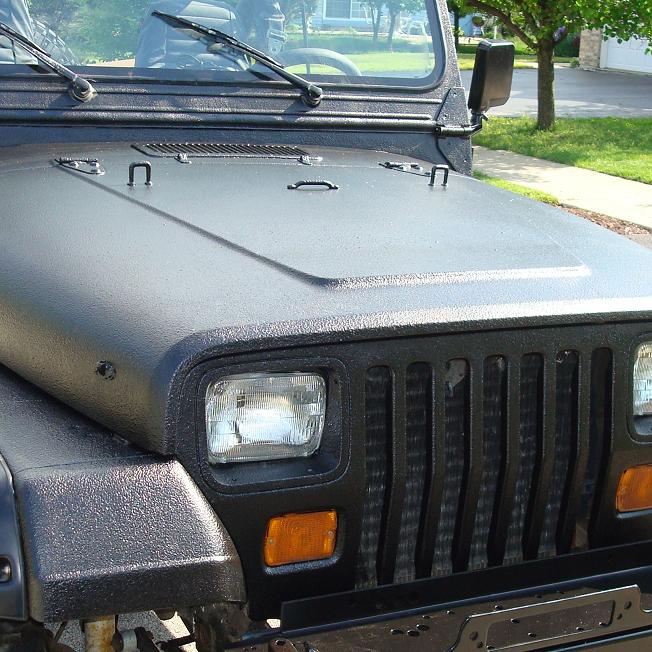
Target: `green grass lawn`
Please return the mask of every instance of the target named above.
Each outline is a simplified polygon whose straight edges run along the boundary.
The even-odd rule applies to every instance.
[[[349,54],[345,56],[356,64],[363,74],[370,75],[385,72],[395,73],[404,72],[412,77],[422,72],[422,76],[426,76],[434,69],[434,58],[432,53],[420,52],[366,52],[368,53]],[[311,72],[315,74],[342,74],[336,69],[322,65],[310,65]],[[289,69],[299,74],[306,73],[305,64],[289,67]]]
[[[421,52],[383,51],[347,54],[345,55],[356,64],[363,74],[372,74],[384,72],[389,72],[393,73],[402,72],[412,75],[416,73],[423,73],[425,77],[434,67],[434,58],[432,53]],[[527,54],[516,54],[515,69],[529,69],[537,67],[536,56]],[[460,70],[473,70],[475,55],[470,53],[462,52],[457,54]],[[316,66],[312,65],[310,70],[317,74],[338,74],[337,70],[324,66]],[[290,68],[299,74],[306,72],[304,65],[300,65]],[[572,60],[556,57],[557,62],[567,63]]]
[[[536,130],[534,120],[527,118],[491,118],[482,131],[474,137],[474,144],[494,149],[502,149],[646,183],[652,185],[652,118],[558,118],[554,131],[540,132]]]
[[[482,172],[475,170],[474,177],[495,186],[538,201],[557,206],[561,203],[553,196],[545,192],[529,188],[525,186],[487,175]]]
[[[515,69],[537,69],[537,63],[536,56],[531,54],[521,54],[517,53],[515,57],[515,61],[514,65]],[[458,52],[458,59],[460,70],[469,70],[473,69],[475,57],[474,54],[463,52]],[[567,64],[572,62],[573,58],[563,57],[555,57],[555,63],[563,63]]]
[[[372,74],[386,72],[396,73],[403,72],[412,75],[422,72],[424,77],[433,69],[434,61],[432,53],[420,52],[377,52],[346,54],[347,58],[354,62],[363,74]],[[518,55],[515,61],[515,68],[536,68],[536,61],[534,55]],[[473,69],[475,55],[461,52],[458,56],[460,69],[465,70]],[[317,74],[338,74],[337,70],[321,65],[317,66],[313,65],[311,71]],[[306,73],[304,64],[290,68],[299,74]]]
[[[389,49],[384,35],[374,44],[370,33],[339,31],[314,32],[309,35],[308,46],[333,50],[343,54],[357,65],[363,74],[371,75],[384,72],[395,73],[404,72],[412,77],[422,72],[424,77],[433,69],[434,61],[433,54],[426,51],[431,45],[428,37],[403,36],[395,35],[392,52]],[[461,39],[457,55],[461,70],[468,70],[473,68],[478,41],[466,43]],[[515,44],[516,53],[515,68],[537,68],[536,55],[521,42],[516,39]],[[289,34],[289,47],[303,47],[303,36],[296,31]],[[320,74],[337,74],[337,70],[324,66],[311,66],[311,71]],[[565,57],[555,57],[556,63],[570,63],[573,58]],[[292,67],[299,74],[306,72],[305,65]]]

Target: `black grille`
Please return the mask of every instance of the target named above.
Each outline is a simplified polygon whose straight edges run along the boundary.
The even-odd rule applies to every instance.
[[[366,490],[355,584],[361,588],[392,582],[399,582],[558,555],[590,546],[591,513],[609,432],[613,355],[609,348],[585,350],[580,347],[552,351],[450,358],[377,364],[367,370],[364,391],[366,466]]]
[[[309,153],[297,147],[285,145],[230,144],[224,143],[187,143],[153,143],[134,145],[133,147],[142,153],[149,156],[168,157],[175,157],[181,154],[190,157],[222,157],[245,158],[290,159],[298,159],[309,156]]]

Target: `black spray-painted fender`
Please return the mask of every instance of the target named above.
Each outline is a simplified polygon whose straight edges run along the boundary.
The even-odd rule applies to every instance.
[[[12,478],[9,469],[0,455],[0,619],[11,620],[25,620],[27,616],[27,606],[23,572],[23,563],[18,522]]]
[[[0,366],[0,452],[12,474],[23,547],[28,614],[32,619],[48,622],[89,618],[97,615],[205,605],[221,602],[246,602],[241,562],[226,529],[181,464],[175,460],[148,454],[113,436],[110,432],[43,393]],[[3,495],[3,470],[0,466],[0,500]],[[8,610],[0,618],[12,616]]]

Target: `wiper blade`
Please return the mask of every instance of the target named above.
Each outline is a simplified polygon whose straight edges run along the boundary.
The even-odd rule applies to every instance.
[[[16,43],[47,68],[56,74],[70,82],[69,89],[69,93],[72,98],[80,102],[85,102],[94,98],[97,94],[97,92],[90,82],[72,71],[64,65],[53,58],[48,53],[35,43],[10,27],[4,23],[0,21],[0,34],[3,35]]]
[[[189,29],[208,38],[213,42],[222,43],[237,51],[248,55],[292,84],[303,92],[302,97],[305,103],[311,106],[318,106],[323,96],[323,90],[317,86],[299,76],[284,69],[284,65],[248,44],[230,35],[213,28],[207,27],[184,18],[156,10],[151,14],[174,27]]]

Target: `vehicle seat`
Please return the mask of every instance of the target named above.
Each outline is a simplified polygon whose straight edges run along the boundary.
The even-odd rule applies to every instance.
[[[223,67],[235,67],[234,63],[228,59],[207,52],[206,45],[187,33],[168,25],[163,21],[151,15],[154,10],[181,16],[207,27],[218,29],[232,34],[236,19],[231,7],[223,2],[207,0],[183,0],[174,2],[169,0],[156,0],[151,2],[141,28],[135,59],[135,67],[158,68],[172,68],[199,67],[195,59],[212,67],[220,67],[220,60]]]
[[[25,0],[6,0],[0,3],[0,21],[4,23],[23,36],[34,41],[33,24]],[[9,63],[13,64],[17,63],[32,64],[36,63],[32,56],[18,45],[14,45],[8,38],[0,35],[0,63]]]

